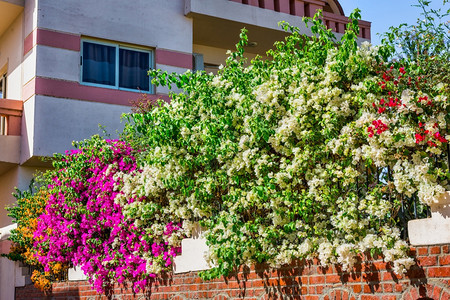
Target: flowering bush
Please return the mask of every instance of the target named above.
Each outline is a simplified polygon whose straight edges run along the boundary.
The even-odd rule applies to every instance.
[[[441,192],[450,188],[448,155],[449,125],[448,84],[427,76],[426,70],[409,60],[388,61],[392,47],[373,47],[366,43],[357,45],[359,11],[354,11],[347,31],[339,41],[324,27],[318,14],[311,21],[312,38],[303,37],[297,28],[282,24],[291,34],[268,53],[269,59],[256,58],[248,63],[243,55],[247,39],[245,29],[241,34],[241,40],[217,75],[201,73],[170,74],[156,70],[150,72],[155,84],[176,85],[184,93],[172,94],[171,105],[158,105],[149,110],[144,106],[130,116],[120,142],[95,137],[78,145],[78,149],[56,157],[53,171],[47,173],[49,199],[39,220],[35,234],[39,260],[48,270],[54,264],[80,266],[97,290],[108,292],[114,283],[133,282],[135,290],[143,289],[150,280],[171,266],[173,257],[179,253],[180,240],[190,233],[196,221],[203,225],[210,250],[207,258],[215,268],[201,273],[205,279],[227,274],[241,265],[267,261],[274,267],[289,263],[294,259],[318,257],[323,265],[339,263],[346,269],[352,268],[358,254],[366,251],[381,253],[398,274],[404,272],[415,262],[407,255],[407,243],[401,239],[396,220],[405,197],[417,196],[424,205],[432,202]]]
[[[448,142],[448,85],[425,86],[413,65],[405,61],[394,63],[385,62],[387,47],[357,46],[357,21],[352,21],[341,41],[335,41],[332,33],[324,27],[317,15],[312,21],[313,38],[303,38],[295,27],[282,25],[293,33],[268,53],[270,60],[256,58],[246,67],[243,49],[247,42],[245,31],[241,34],[242,39],[217,76],[197,73],[187,73],[180,76],[154,71],[155,83],[182,87],[186,93],[172,95],[171,106],[158,106],[149,112],[131,115],[134,122],[128,125],[126,133],[135,146],[146,145],[142,172],[124,180],[124,193],[121,198],[144,197],[148,206],[163,202],[164,210],[185,220],[199,220],[206,228],[206,235],[210,248],[209,259],[215,268],[202,274],[207,278],[224,275],[240,265],[266,261],[275,266],[291,263],[292,259],[318,257],[323,264],[341,263],[345,269],[351,268],[357,254],[368,250],[383,253],[386,260],[392,262],[396,272],[402,273],[414,263],[407,255],[407,244],[401,238],[395,222],[404,195],[409,196],[417,192],[421,202],[428,203],[447,187],[448,165],[444,155]],[[145,210],[124,204],[124,211],[133,210],[133,216],[146,221]],[[191,222],[184,221],[183,226],[188,230]],[[357,12],[350,17],[359,17]]]
[[[31,191],[17,192],[15,195],[18,205],[8,208],[9,214],[17,224],[17,228],[12,231],[9,239],[13,242],[10,252],[7,256],[11,260],[24,262],[33,268],[31,279],[37,287],[43,290],[48,290],[51,286],[51,282],[61,280],[65,278],[65,273],[67,269],[67,265],[63,265],[59,263],[50,263],[46,271],[43,266],[38,260],[38,252],[34,244],[34,234],[37,228],[38,217],[43,213],[49,196],[45,189],[40,189],[37,185],[38,190],[34,195]]]
[[[115,200],[121,193],[122,180],[118,173],[140,172],[136,167],[134,152],[125,142],[102,139],[95,137],[80,144],[77,150],[73,150],[63,155],[57,155],[54,164],[55,170],[46,175],[52,180],[48,187],[50,196],[44,212],[39,218],[37,229],[34,235],[36,239],[35,245],[38,249],[39,259],[47,271],[54,263],[78,266],[87,274],[95,289],[100,292],[109,292],[114,283],[134,282],[133,290],[142,290],[152,278],[172,264],[172,258],[179,253],[179,238],[175,238],[179,232],[179,226],[169,222],[164,223],[158,231],[139,226],[139,220],[124,217],[122,211],[123,205]],[[127,199],[126,205],[132,206],[140,202],[140,198],[134,197]]]

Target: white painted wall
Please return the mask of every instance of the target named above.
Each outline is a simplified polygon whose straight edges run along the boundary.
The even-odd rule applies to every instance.
[[[19,163],[20,155],[20,136],[16,136],[0,135],[0,162],[15,163],[15,164]]]
[[[36,48],[37,55],[36,68],[36,76],[60,79],[79,82],[80,78],[80,52],[57,48],[39,45],[37,45]]]
[[[124,125],[120,122],[120,118],[123,113],[132,111],[130,107],[126,106],[99,103],[93,102],[56,98],[38,95],[33,98],[32,103],[34,106],[34,127],[33,131],[31,152],[28,156],[50,156],[54,153],[60,153],[72,148],[72,141],[76,140],[78,141],[86,139],[95,134],[104,134],[99,125],[105,126],[108,133],[113,138],[117,137],[116,132],[122,130]],[[26,158],[22,156],[22,161]]]
[[[15,293],[15,289],[16,273],[21,269],[17,265],[19,264],[4,257],[0,257],[0,299],[10,300],[14,300]]]
[[[193,52],[196,53],[203,54],[204,59],[204,63],[216,64],[217,65],[224,64],[226,59],[228,56],[226,53],[228,49],[207,46],[195,44],[193,46]],[[255,59],[256,55],[256,54],[248,52],[245,52],[245,56],[248,60],[249,63],[254,57]]]
[[[39,13],[38,27],[88,36],[152,47],[157,47],[191,53],[192,47],[192,20],[184,16],[184,0],[172,0],[168,1],[154,0],[117,1],[98,0],[96,1],[84,0],[75,1],[71,0],[59,0],[55,6],[55,0],[38,0]]]
[[[4,257],[0,257],[0,299],[5,300],[14,300],[15,292],[15,287],[22,286],[26,285],[26,278],[22,275],[23,269],[18,262],[14,262]],[[16,224],[5,227],[0,227],[0,243],[4,243],[11,234],[11,230],[16,228]],[[4,247],[3,249],[4,253],[8,253]]]
[[[43,171],[46,169],[30,167],[22,166],[16,166],[0,176],[0,228],[7,225],[11,224],[11,218],[7,216],[7,211],[5,210],[5,206],[9,206],[15,203],[16,199],[12,195],[15,191],[15,187],[19,188],[20,190],[24,190],[28,189],[31,180],[34,174],[38,171]]]
[[[257,7],[249,5],[243,5],[239,3],[227,0],[186,0],[185,14],[193,13],[224,19],[246,24],[250,24],[275,30],[284,31],[278,26],[278,22],[283,20],[299,28],[300,32],[310,35],[311,33],[299,17],[266,9],[261,9]]]
[[[185,73],[188,69],[178,67],[156,64],[155,67],[157,69],[161,69],[162,71],[166,71],[170,74],[171,73],[176,73],[180,74]],[[169,94],[169,90],[167,87],[159,86],[157,87],[156,88],[156,93],[159,94]],[[172,87],[172,92],[178,93],[181,92],[181,89],[178,89],[174,84]]]
[[[23,85],[25,85],[26,84],[36,76],[36,63],[37,59],[36,54],[36,47],[34,47],[24,56],[22,66],[23,72],[22,77],[23,75]],[[28,100],[22,98],[23,101]]]
[[[34,130],[35,108],[35,96],[33,96],[25,102],[24,101],[23,108],[21,130],[21,144],[20,161],[21,163],[25,162],[33,155],[34,139]]]
[[[23,49],[23,37],[22,26],[24,14],[22,12],[0,38],[0,70],[7,64],[7,91],[6,95],[8,99],[21,100],[22,86],[22,68],[21,68]]]
[[[27,0],[25,1],[24,14],[24,24],[23,29],[24,37],[28,36],[37,26],[37,20],[38,14],[37,1],[39,0]]]

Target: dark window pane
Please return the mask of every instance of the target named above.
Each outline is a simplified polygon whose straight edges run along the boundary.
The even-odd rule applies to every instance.
[[[116,48],[115,47],[97,44],[87,42],[83,42],[83,81],[86,82],[102,84],[115,86],[115,70],[116,66],[115,63],[116,57],[115,52]]]
[[[149,78],[147,74],[150,67],[149,63],[150,63],[149,53],[130,50],[124,49],[119,49],[119,87],[133,89],[138,89],[144,91],[149,91],[150,89]]]
[[[6,75],[2,75],[4,76],[0,76],[0,99],[5,98],[6,98]]]

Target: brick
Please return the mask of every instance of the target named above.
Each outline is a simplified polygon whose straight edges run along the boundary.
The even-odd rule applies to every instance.
[[[437,265],[437,256],[424,256],[422,257],[418,257],[417,260],[419,266],[433,266]]]
[[[382,261],[380,262],[374,262],[373,265],[378,271],[385,270],[386,270],[387,263],[386,262],[382,262]]]
[[[364,285],[364,289],[363,289],[365,293],[377,293],[382,292],[382,285],[379,283],[374,284]]]
[[[362,289],[362,286],[360,285],[355,285],[351,288],[353,288],[354,293],[358,294],[361,293]]]
[[[449,293],[445,291],[444,291],[440,299],[442,300],[446,300],[450,299],[450,293]]]
[[[384,283],[383,286],[383,290],[386,294],[387,291],[388,293],[393,292],[394,288],[393,290],[393,285],[388,283]]]
[[[450,245],[443,245],[442,248],[442,253],[445,254],[449,254],[450,252]]]
[[[441,266],[439,267],[430,267],[428,270],[428,277],[450,277],[450,267],[445,266]]]
[[[325,283],[325,276],[311,276],[309,279],[309,284],[321,284]]]
[[[319,266],[317,269],[317,273],[322,274],[334,274],[333,268],[331,266],[329,267],[325,267]]]
[[[402,277],[401,275],[391,272],[383,272],[382,275],[382,280],[385,281],[395,281],[401,279]]]
[[[379,297],[378,296],[370,295],[361,295],[361,298],[359,299],[364,300],[379,300]]]
[[[436,286],[435,285],[433,292],[433,297],[431,298],[436,299],[441,299],[439,298],[442,291],[442,289],[440,287]]]
[[[302,286],[301,289],[301,295],[307,295],[308,293],[308,288],[306,286]]]
[[[364,284],[363,291],[365,293],[372,293],[372,291],[371,286],[366,284],[365,286]]]
[[[254,280],[256,281],[252,281],[251,286],[254,287],[265,287],[265,282],[262,280]]]
[[[340,282],[340,276],[336,275],[326,275],[325,279],[326,283],[336,283]]]
[[[397,298],[397,296],[393,295],[385,295],[383,296],[382,296],[381,300],[396,300]]]
[[[420,297],[419,292],[416,288],[412,288],[414,289],[411,289],[409,293],[410,295],[413,299],[419,299]]]
[[[429,248],[429,254],[440,254],[441,252],[441,247],[439,246],[432,246],[430,247]]]
[[[324,289],[324,286],[323,285],[320,285],[316,286],[316,293],[318,294],[322,294]]]
[[[450,255],[444,255],[440,257],[439,258],[439,265],[443,266],[448,265],[450,265]]]
[[[427,255],[428,254],[428,250],[427,247],[418,247],[416,250],[419,256]]]
[[[309,300],[319,300],[319,296],[313,295],[307,295],[302,299]]]
[[[415,300],[417,299],[413,299],[413,298],[410,293],[406,293],[408,294],[404,295],[403,299],[406,300]]]

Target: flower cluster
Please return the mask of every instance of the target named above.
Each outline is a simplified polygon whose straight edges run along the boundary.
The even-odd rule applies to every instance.
[[[132,219],[124,217],[123,206],[113,200],[122,192],[116,188],[121,184],[121,178],[115,175],[119,173],[130,173],[136,171],[136,164],[133,151],[125,142],[108,140],[104,141],[96,136],[90,140],[86,141],[77,149],[60,156],[54,164],[55,170],[46,175],[51,181],[47,188],[50,196],[44,212],[39,218],[37,229],[34,233],[40,261],[48,271],[54,263],[77,266],[87,274],[94,288],[100,292],[107,292],[114,283],[124,283],[131,281],[135,290],[143,290],[151,279],[171,265],[173,259],[180,251],[177,238],[173,243],[166,242],[179,230],[179,226],[170,222],[165,225],[163,232],[154,232],[139,226]],[[141,202],[140,198],[127,199],[129,204]]]
[[[13,230],[10,239],[13,244],[7,257],[13,260],[21,261],[33,267],[31,279],[36,287],[42,290],[48,290],[51,286],[51,282],[63,279],[68,266],[60,263],[50,263],[45,270],[43,265],[38,260],[39,256],[38,251],[34,244],[34,236],[37,226],[39,216],[43,213],[49,197],[48,191],[40,190],[33,194],[30,188],[30,191],[18,192],[14,194],[17,199],[17,205],[13,207],[8,208],[10,217],[12,217],[17,224],[17,228]],[[34,184],[37,186],[31,188],[38,188],[39,184]]]

